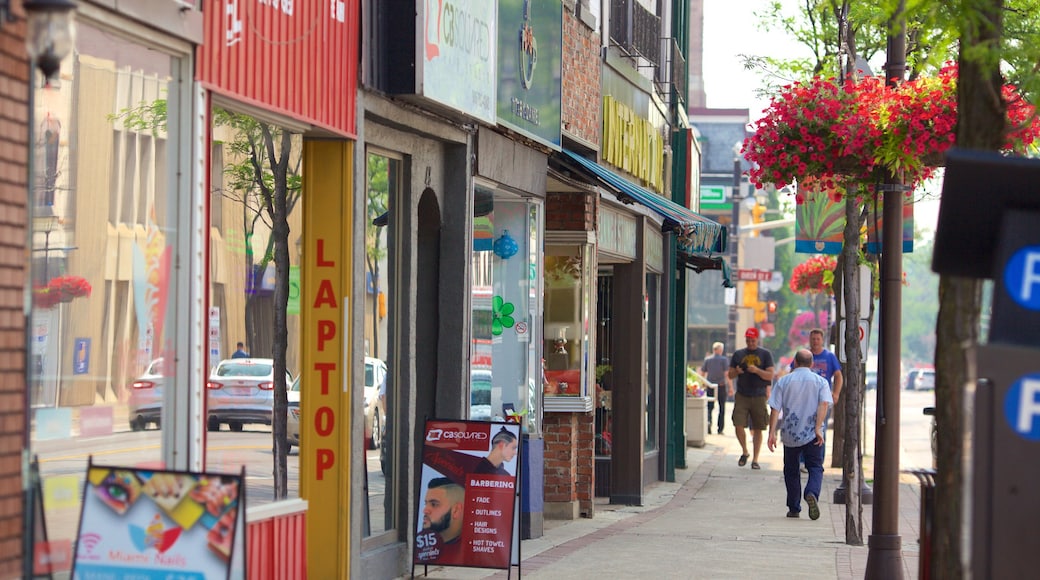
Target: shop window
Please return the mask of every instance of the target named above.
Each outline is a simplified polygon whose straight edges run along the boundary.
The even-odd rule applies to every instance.
[[[399,418],[395,348],[395,263],[397,254],[395,246],[397,220],[393,218],[395,206],[401,195],[403,163],[400,159],[370,151],[367,156],[366,218],[365,223],[365,310],[364,329],[365,361],[363,405],[360,416],[354,419],[364,425],[363,452],[365,456],[366,512],[363,521],[363,535],[367,537],[379,535],[394,529],[395,515],[398,503],[394,490],[399,488],[396,472],[399,445],[390,436],[393,430],[390,424]]]
[[[660,360],[661,355],[660,348],[661,319],[659,306],[660,276],[656,274],[646,274],[646,294],[644,300],[644,321],[646,326],[647,348],[646,376],[644,421],[645,427],[644,450],[649,452],[658,449],[659,412],[660,406],[661,383]]]
[[[544,388],[541,359],[540,287],[541,203],[511,198],[479,186],[475,194],[483,208],[474,219],[472,269],[472,298],[470,418],[477,420],[513,420],[520,423],[525,434],[539,434],[541,425],[541,401]]]
[[[543,386],[547,410],[554,410],[558,404],[570,399],[587,397],[595,383],[589,380],[593,374],[588,367],[590,336],[592,289],[596,283],[592,275],[591,246],[578,244],[570,245],[547,244],[545,248],[544,285],[544,316],[542,345],[545,368],[545,382]],[[580,405],[576,408],[565,407],[559,410],[579,410],[585,407]]]
[[[287,303],[285,337],[276,329],[275,290],[280,275],[276,262],[273,208],[282,194],[289,227],[287,277],[300,265],[302,245],[293,243],[302,232],[301,187],[303,136],[278,125],[227,108],[215,107],[211,112],[211,161],[214,165],[209,176],[210,221],[208,231],[210,243],[207,331],[208,375],[206,386],[205,462],[207,470],[235,473],[245,470],[249,506],[254,506],[300,496],[300,436],[309,426],[299,410],[301,399],[314,386],[300,377],[299,308]],[[281,479],[281,459],[272,453],[276,423],[285,424],[286,432],[284,484]],[[285,340],[285,374],[276,378],[275,341]],[[287,408],[284,414],[274,412],[279,380],[285,382]],[[286,171],[276,171],[273,165],[284,158]]]
[[[161,467],[169,446],[188,443],[166,441],[167,394],[183,385],[171,363],[181,327],[177,315],[193,297],[178,295],[175,271],[183,238],[174,217],[191,204],[171,193],[190,191],[191,185],[179,177],[190,173],[190,160],[168,159],[167,142],[181,143],[191,136],[178,132],[182,124],[173,110],[159,118],[150,105],[179,90],[183,99],[190,95],[191,78],[177,78],[182,59],[131,39],[113,23],[101,24],[86,17],[77,22],[76,47],[61,65],[61,84],[34,88],[32,118],[34,150],[30,175],[33,212],[31,242],[32,295],[29,382],[32,413],[28,445],[30,454],[38,458],[43,521],[35,523],[55,550],[71,549],[76,536],[88,458],[101,465]]]

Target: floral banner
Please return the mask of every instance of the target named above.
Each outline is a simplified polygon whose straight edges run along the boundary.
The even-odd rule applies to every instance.
[[[866,222],[867,230],[867,237],[866,252],[873,254],[880,254],[882,250],[883,230],[883,204],[879,197],[876,202],[868,201]],[[905,196],[902,215],[903,227],[903,253],[912,253],[914,241],[914,225],[913,200],[911,196]]]
[[[820,187],[817,183],[806,182],[799,185],[796,210],[796,231],[795,252],[804,253],[840,254],[843,242],[843,232],[845,224],[844,202],[840,193]]]

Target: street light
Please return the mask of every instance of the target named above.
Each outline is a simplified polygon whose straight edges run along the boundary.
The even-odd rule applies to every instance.
[[[71,51],[74,41],[74,16],[77,5],[74,0],[24,0],[23,5],[27,15],[28,25],[26,40],[26,49],[34,64],[44,76],[44,86],[52,86],[59,74],[61,61]],[[5,4],[10,0],[0,0]]]
[[[731,198],[731,207],[732,207],[729,242],[731,267],[731,271],[735,277],[738,269],[739,249],[740,193],[742,181],[742,155],[743,141],[737,141],[733,147],[733,182]],[[732,306],[729,311],[728,340],[729,344],[733,345],[733,349],[737,350],[738,296],[737,288],[739,284],[734,277],[734,286],[732,290],[734,298]]]

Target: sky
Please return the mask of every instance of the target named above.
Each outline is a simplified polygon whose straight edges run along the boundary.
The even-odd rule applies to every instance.
[[[769,99],[757,97],[755,91],[762,83],[756,71],[744,70],[741,54],[759,56],[766,55],[791,58],[809,56],[808,49],[778,30],[764,31],[759,29],[755,12],[762,12],[772,0],[704,0],[704,56],[702,64],[707,103],[708,108],[748,108],[751,121],[758,119],[769,103]],[[915,220],[918,228],[934,232],[937,221],[939,184],[931,184],[929,196],[915,207]],[[792,15],[799,5],[798,0],[781,0]]]

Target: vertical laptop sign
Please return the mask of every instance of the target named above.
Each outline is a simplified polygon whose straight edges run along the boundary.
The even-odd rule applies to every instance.
[[[415,548],[414,563],[506,569],[510,568],[513,543],[517,539],[513,531],[518,489],[517,466],[519,462],[519,425],[511,423],[431,420],[426,423]]]
[[[422,95],[481,120],[493,124],[495,120],[496,86],[496,9],[497,3],[484,0],[456,0],[450,3],[439,0],[424,0],[422,27]]]

